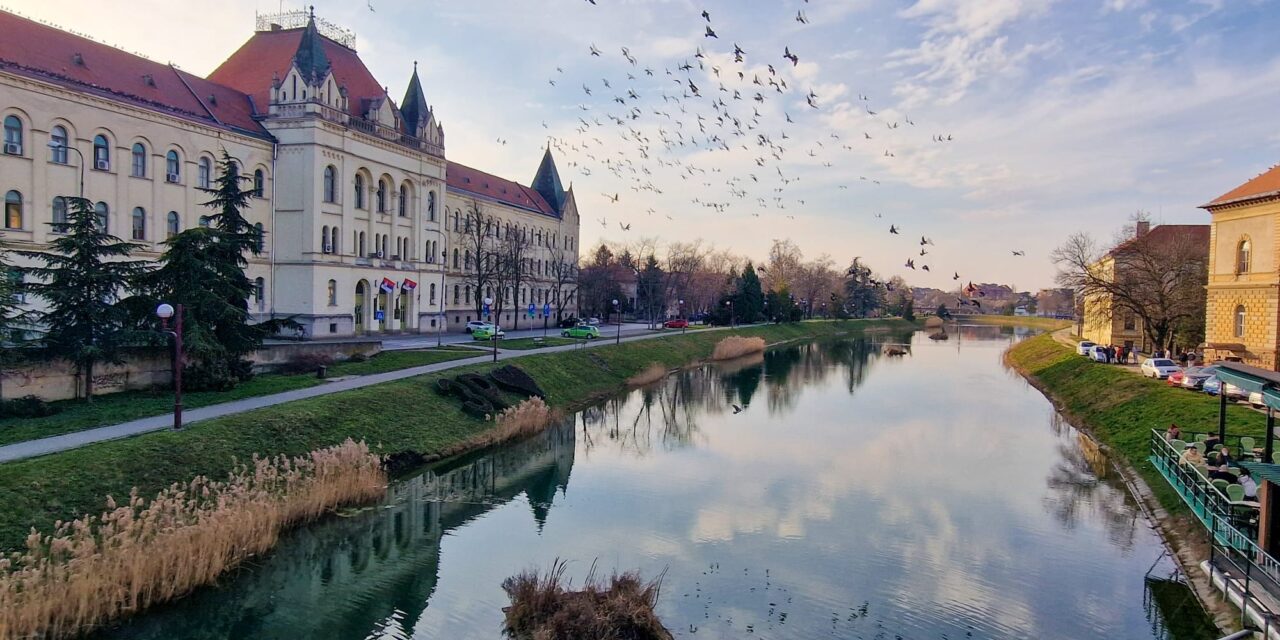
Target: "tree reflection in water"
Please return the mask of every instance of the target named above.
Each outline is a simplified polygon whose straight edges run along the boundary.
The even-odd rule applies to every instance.
[[[1141,513],[1135,506],[1132,498],[1113,469],[1106,455],[1093,440],[1073,427],[1057,412],[1052,412],[1049,429],[1060,439],[1058,445],[1059,459],[1046,477],[1046,485],[1049,491],[1043,500],[1046,508],[1066,529],[1074,529],[1083,521],[1101,521],[1110,540],[1116,547],[1127,551],[1133,547]]]

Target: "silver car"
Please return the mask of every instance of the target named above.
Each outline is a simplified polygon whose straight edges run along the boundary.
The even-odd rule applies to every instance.
[[[1189,367],[1184,372],[1182,381],[1180,385],[1183,389],[1199,390],[1203,388],[1205,381],[1216,374],[1218,368],[1213,365],[1201,367]]]

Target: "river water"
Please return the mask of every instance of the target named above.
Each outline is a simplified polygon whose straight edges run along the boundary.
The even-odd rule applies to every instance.
[[[963,327],[943,343],[919,333],[793,345],[744,361],[695,368],[598,404],[534,439],[436,466],[394,483],[386,504],[298,530],[285,538],[277,550],[213,587],[100,634],[105,639],[231,639],[500,638],[503,579],[527,568],[547,568],[556,558],[569,561],[569,575],[580,581],[594,561],[600,572],[635,569],[650,577],[665,572],[658,612],[678,638],[1004,639],[1203,638],[1200,630],[1170,632],[1169,619],[1186,626],[1195,604],[1173,614],[1171,604],[1189,603],[1185,590],[1152,592],[1173,570],[1156,535],[1094,446],[1058,417],[1047,400],[1001,364],[1001,353],[1021,335],[995,327]],[[909,343],[905,357],[883,356],[885,344]]]

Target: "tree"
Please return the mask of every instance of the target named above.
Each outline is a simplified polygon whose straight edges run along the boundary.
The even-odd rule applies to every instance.
[[[650,322],[654,321],[657,314],[664,314],[667,305],[666,294],[666,274],[659,264],[655,256],[651,253],[646,257],[644,267],[637,275],[637,307],[644,310]]]
[[[939,304],[934,314],[939,318],[945,320],[951,319],[951,315],[944,302],[943,304]]]
[[[571,304],[580,287],[579,274],[579,260],[576,251],[571,252],[565,248],[557,246],[552,250],[549,262],[550,274],[554,283],[553,298],[557,320],[562,319],[563,308]]]
[[[509,290],[511,302],[514,308],[512,329],[518,329],[518,320],[522,311],[520,293],[522,286],[532,279],[531,256],[532,240],[527,233],[518,228],[508,227],[497,246],[498,268],[495,273],[495,287],[498,292],[498,298],[505,301]],[[533,303],[533,296],[529,295],[528,302]]]
[[[857,318],[865,318],[883,307],[885,302],[885,291],[878,282],[870,268],[864,265],[859,258],[855,257],[846,271],[844,283],[844,293],[849,314]]]
[[[478,201],[473,199],[465,214],[463,234],[460,244],[467,258],[464,265],[464,283],[470,286],[474,292],[473,303],[477,318],[482,317],[483,303],[486,291],[492,291],[499,266],[497,255],[497,239],[496,222],[491,218],[487,219]],[[500,313],[502,306],[501,295],[495,301],[495,308],[491,310],[495,316]]]
[[[771,289],[794,289],[802,276],[803,264],[803,253],[797,245],[789,239],[783,240],[774,239],[770,249],[767,268],[768,280]]]
[[[135,338],[125,306],[117,303],[119,295],[147,269],[147,262],[128,259],[137,246],[109,234],[99,226],[96,211],[87,199],[68,196],[69,205],[66,223],[53,223],[59,235],[50,243],[50,251],[23,251],[18,253],[43,265],[24,269],[35,278],[24,285],[26,290],[47,302],[45,310],[35,316],[45,331],[40,341],[51,356],[63,358],[73,363],[83,384],[86,401],[92,402],[95,365],[100,362],[119,363],[122,348]]]
[[[1207,283],[1207,247],[1191,233],[1150,233],[1124,241],[1105,252],[1100,251],[1088,233],[1076,233],[1052,252],[1051,257],[1058,267],[1057,282],[1077,292],[1077,299],[1085,299],[1085,314],[1093,321],[1111,321],[1116,312],[1129,313],[1141,320],[1144,333],[1156,347],[1171,348],[1175,330],[1180,328],[1189,335],[1202,334],[1205,311],[1205,287]]]
[[[784,287],[769,292],[766,298],[768,319],[776,323],[783,322],[795,322],[801,319],[802,315],[788,289]]]
[[[738,281],[737,294],[734,298],[733,307],[733,312],[739,322],[752,323],[759,320],[763,312],[764,297],[759,278],[751,262],[748,262],[744,268],[741,276]]]
[[[16,333],[23,314],[21,302],[23,289],[21,271],[12,266],[7,259],[8,247],[0,240],[0,346],[6,346],[16,342]],[[13,350],[8,348],[0,348],[0,363],[5,362],[5,355],[12,355]]]

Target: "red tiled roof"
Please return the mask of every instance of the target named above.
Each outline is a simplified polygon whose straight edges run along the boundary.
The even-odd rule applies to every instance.
[[[264,128],[252,118],[252,107],[247,96],[227,87],[222,87],[172,67],[0,10],[0,68],[87,93],[106,97],[164,113],[261,136],[267,136]],[[216,96],[215,102],[208,99],[210,95]]]
[[[1210,225],[1160,225],[1152,228],[1141,239],[1145,242],[1173,245],[1181,241],[1188,241],[1190,245],[1203,249],[1203,254],[1207,255],[1209,250],[1210,232]],[[1117,246],[1108,253],[1112,255],[1123,251],[1137,241],[1138,237],[1124,242]]]
[[[1243,201],[1259,197],[1280,194],[1280,164],[1217,198],[1201,208],[1207,208],[1239,201]]]
[[[291,68],[305,29],[295,29],[257,32],[215,70],[209,76],[209,80],[231,87],[250,95],[260,110],[264,112],[269,104],[273,77],[283,79]],[[388,99],[387,93],[354,51],[328,38],[321,36],[324,52],[330,63],[333,76],[339,87],[346,87],[350,114],[361,117],[360,109],[368,99]]]
[[[451,161],[447,163],[446,180],[449,191],[462,191],[480,198],[497,201],[512,206],[532,211],[553,217],[558,217],[553,209],[542,196],[532,189],[511,181]]]

